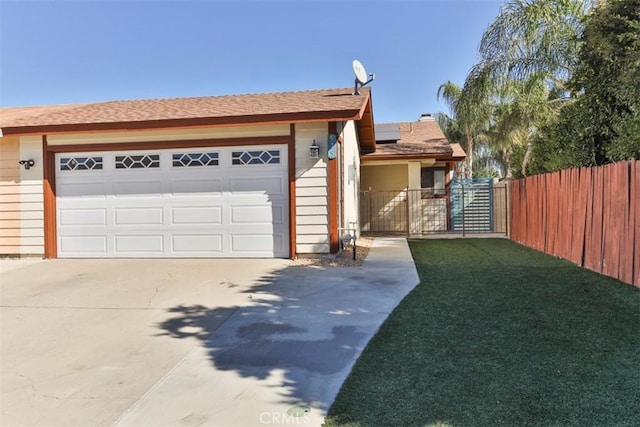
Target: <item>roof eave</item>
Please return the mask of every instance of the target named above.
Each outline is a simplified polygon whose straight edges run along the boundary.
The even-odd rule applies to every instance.
[[[216,117],[136,121],[99,123],[84,123],[57,125],[27,126],[8,126],[0,128],[0,135],[7,136],[11,135],[18,136],[69,133],[81,133],[156,129],[208,127],[215,126],[258,125],[291,123],[360,120],[363,114],[363,108],[350,110],[322,111],[255,115]]]
[[[467,157],[453,156],[450,154],[406,154],[384,155],[372,155],[372,152],[361,156],[361,161],[364,162],[385,161],[392,160],[423,160],[434,159],[440,161],[462,161]]]
[[[372,103],[371,92],[367,91],[367,96],[358,113],[358,116],[356,120],[357,126],[358,139],[361,152],[375,152],[375,133]]]

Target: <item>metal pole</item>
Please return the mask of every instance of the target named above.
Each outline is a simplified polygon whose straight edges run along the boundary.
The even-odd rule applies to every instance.
[[[407,237],[410,237],[410,225],[409,220],[410,222],[409,207],[409,190],[407,187],[406,191],[405,206],[406,213],[405,211],[406,223],[406,227]]]
[[[354,262],[356,260],[356,256],[357,240],[356,229],[353,229],[353,238],[354,236],[353,245],[353,258]]]
[[[461,194],[462,204],[462,225],[463,237],[466,237],[465,230],[465,221],[466,223],[465,214],[465,200],[464,187],[464,183],[462,183],[461,188],[462,196]]]

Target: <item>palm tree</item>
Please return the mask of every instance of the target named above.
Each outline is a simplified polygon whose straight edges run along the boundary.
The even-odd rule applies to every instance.
[[[479,49],[480,61],[472,68],[468,79],[480,74],[487,73],[499,85],[508,80],[519,80],[542,74],[547,78],[550,85],[563,87],[568,78],[572,75],[577,60],[579,47],[579,38],[584,28],[583,19],[593,5],[593,0],[510,0],[502,7],[498,16],[485,32],[482,38]]]
[[[459,134],[460,140],[459,140],[467,155],[464,165],[464,170],[463,174],[465,178],[473,178],[473,164],[474,142],[482,133],[486,129],[489,122],[490,114],[490,107],[487,99],[480,100],[476,93],[466,94],[459,86],[449,81],[440,85],[437,94],[438,99],[442,98],[446,103],[453,114],[453,120]]]
[[[547,124],[557,116],[561,107],[565,104],[565,99],[561,97],[559,91],[551,91],[546,83],[544,74],[535,74],[525,80],[509,80],[500,89],[499,95],[500,99],[499,105],[494,109],[493,125],[487,134],[493,149],[501,151],[508,166],[509,172],[507,176],[511,176],[511,154],[515,145],[524,147],[525,153],[520,166],[522,174],[526,176],[529,163],[531,159],[533,138],[538,129]]]
[[[556,117],[560,108],[568,98],[565,83],[571,77],[578,57],[579,37],[583,29],[583,18],[593,4],[593,0],[509,0],[502,8],[498,16],[484,33],[479,49],[480,60],[471,70],[459,95],[460,99],[466,99],[468,104],[493,104],[493,117],[489,144],[495,153],[501,153],[509,165],[513,145],[525,146],[525,153],[521,167],[524,175],[531,158],[533,136],[539,127]]]

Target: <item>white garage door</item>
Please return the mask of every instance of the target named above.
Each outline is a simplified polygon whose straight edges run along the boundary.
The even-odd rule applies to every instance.
[[[57,241],[58,257],[288,257],[288,182],[286,145],[274,145],[266,148],[253,146],[130,151],[65,153],[56,155]]]

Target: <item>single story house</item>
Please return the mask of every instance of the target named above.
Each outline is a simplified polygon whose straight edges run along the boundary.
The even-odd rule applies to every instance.
[[[0,108],[0,255],[20,256],[33,255],[49,258],[154,257],[274,257],[293,258],[302,253],[336,253],[339,249],[341,235],[349,228],[360,228],[361,157],[369,165],[398,160],[376,141],[370,88],[362,88],[356,96],[351,88],[279,93],[125,101],[34,107]],[[414,181],[416,153],[405,153],[403,160]],[[368,167],[361,169],[366,176],[370,176]],[[364,185],[374,185],[370,178]]]
[[[375,233],[396,232],[413,235],[418,235],[425,232],[448,231],[449,206],[448,187],[457,163],[466,159],[466,154],[459,144],[450,144],[435,119],[430,114],[424,114],[415,122],[391,123],[375,124],[375,151],[362,153],[361,159],[361,185],[363,192],[361,207],[361,228],[365,231]]]

